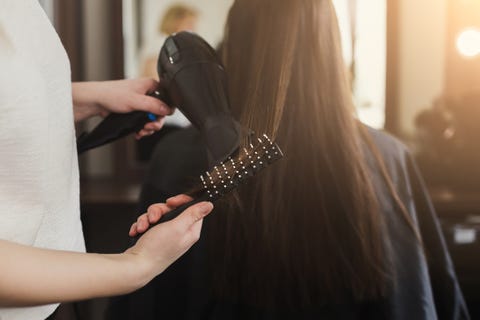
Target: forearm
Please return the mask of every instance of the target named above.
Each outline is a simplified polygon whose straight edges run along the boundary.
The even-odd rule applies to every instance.
[[[136,290],[147,283],[152,278],[149,266],[137,262],[133,254],[87,254],[34,248],[0,240],[0,254],[2,258],[0,262],[0,306],[25,306],[80,300],[95,297],[123,294]]]
[[[99,94],[94,91],[97,90],[98,84],[97,82],[76,82],[72,84],[72,93],[73,103],[74,117],[74,121],[77,122],[81,121],[96,115],[99,115],[102,109],[101,108],[98,100]]]

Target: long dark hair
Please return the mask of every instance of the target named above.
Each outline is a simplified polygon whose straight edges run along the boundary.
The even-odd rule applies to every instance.
[[[213,279],[216,294],[228,299],[261,305],[274,305],[280,303],[309,305],[318,303],[373,299],[384,296],[393,277],[390,259],[387,253],[388,238],[371,179],[371,173],[366,160],[363,128],[355,118],[350,89],[341,53],[340,39],[335,12],[331,0],[236,0],[229,13],[222,53],[229,78],[230,95],[233,112],[243,125],[259,133],[266,133],[275,138],[284,151],[286,157],[237,192],[239,202],[232,201],[222,212],[211,217],[209,225],[209,234]]]

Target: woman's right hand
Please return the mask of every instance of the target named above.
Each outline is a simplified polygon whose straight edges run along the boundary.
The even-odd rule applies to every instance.
[[[167,200],[166,204],[161,203],[152,205],[148,208],[147,213],[140,216],[130,229],[129,235],[132,236],[146,232],[139,239],[136,244],[124,253],[134,259],[136,265],[146,272],[146,277],[145,281],[149,281],[154,277],[162,272],[171,264],[187,251],[199,238],[203,219],[213,209],[213,205],[209,202],[203,202],[193,205],[187,209],[175,219],[159,224],[145,232],[150,225],[158,221],[162,215],[179,206],[192,200],[191,198],[185,195],[180,195]]]

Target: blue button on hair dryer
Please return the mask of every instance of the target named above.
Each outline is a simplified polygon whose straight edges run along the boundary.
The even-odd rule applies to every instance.
[[[225,70],[220,61],[214,49],[204,40],[196,34],[189,32],[181,32],[169,36],[162,47],[158,58],[157,69],[162,85],[154,93],[146,93],[162,100],[171,106],[179,109],[200,132],[206,143],[209,159],[211,165],[221,162],[236,151],[239,145],[242,131],[240,125],[230,114]],[[137,111],[125,114],[112,114],[108,116],[95,128],[89,133],[81,135],[77,140],[77,149],[79,154],[88,150],[110,142],[129,134],[140,130],[146,123],[155,119],[154,115],[145,112]]]

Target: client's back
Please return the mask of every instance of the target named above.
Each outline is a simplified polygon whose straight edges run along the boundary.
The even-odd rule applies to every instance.
[[[350,296],[336,302],[313,300],[315,296],[309,297],[297,290],[298,282],[287,282],[289,274],[278,280],[278,286],[269,292],[270,298],[263,301],[243,296],[235,288],[242,288],[247,295],[255,296],[261,286],[273,285],[256,276],[257,283],[240,283],[250,276],[241,274],[249,271],[243,262],[259,257],[252,257],[246,246],[239,250],[229,242],[218,242],[218,233],[225,234],[219,227],[231,229],[233,233],[242,232],[242,225],[222,226],[224,218],[233,213],[223,204],[219,205],[212,216],[205,221],[202,239],[183,257],[153,282],[130,298],[130,308],[144,319],[271,319],[433,319],[467,319],[466,308],[434,214],[413,162],[404,146],[393,138],[376,130],[368,129],[368,134],[384,161],[385,166],[398,195],[416,221],[415,226],[422,235],[423,245],[429,253],[430,264],[426,260],[421,247],[403,217],[399,214],[374,155],[368,151],[366,156],[381,212],[384,218],[384,231],[389,235],[384,240],[387,253],[391,260],[392,283],[384,296],[371,299],[357,300]],[[157,145],[148,177],[144,185],[141,202],[145,208],[152,203],[163,201],[177,192],[188,190],[194,178],[205,170],[207,165],[205,148],[197,131],[191,128],[171,135]],[[322,281],[317,272],[306,269],[298,276],[312,283]],[[291,212],[292,217],[301,210],[308,210],[313,215],[318,213],[318,208],[306,208],[298,201],[296,209]],[[229,270],[223,270],[223,264],[228,255],[232,255],[237,266],[231,265]],[[270,265],[267,269],[271,272],[277,272],[283,262],[279,258],[276,265]],[[335,242],[331,244],[333,248],[348,235],[337,233]],[[229,283],[217,280],[220,272],[233,282]],[[260,219],[251,223],[250,228],[257,230]],[[295,225],[299,233],[306,233],[310,231]],[[307,253],[311,256],[319,254],[320,248]],[[258,241],[257,246],[266,247],[266,243]],[[293,235],[290,241],[301,241]],[[303,191],[309,188],[298,186]],[[289,302],[284,301],[289,295]]]

